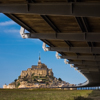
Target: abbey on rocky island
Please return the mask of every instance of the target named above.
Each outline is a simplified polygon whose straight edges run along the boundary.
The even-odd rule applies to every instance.
[[[47,66],[45,64],[41,63],[41,60],[39,55],[39,58],[38,65],[32,65],[32,67],[27,69],[27,70],[21,72],[21,75],[17,78],[19,79],[15,79],[14,82],[13,82],[8,85],[4,84],[6,85],[3,85],[3,88],[7,89],[6,88],[10,89],[19,88],[46,88],[59,87],[68,86],[66,87],[70,86],[74,86],[72,83],[72,85],[67,82],[64,81],[59,78],[58,80],[56,77],[54,77],[52,70],[52,69],[47,68]]]
[[[53,74],[52,69],[48,69],[46,65],[42,63],[41,62],[39,58],[38,65],[37,66],[33,65],[32,66],[32,67],[27,69],[26,71],[22,71],[21,74],[21,78],[27,77],[27,76],[31,77],[33,73],[35,77],[36,76],[53,76]]]

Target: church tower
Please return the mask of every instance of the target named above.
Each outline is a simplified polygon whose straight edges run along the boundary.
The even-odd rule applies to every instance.
[[[41,59],[40,54],[39,52],[39,57],[38,64],[41,64]]]
[[[41,59],[40,54],[39,52],[39,57],[38,64],[38,68],[41,68],[42,62],[41,64]]]

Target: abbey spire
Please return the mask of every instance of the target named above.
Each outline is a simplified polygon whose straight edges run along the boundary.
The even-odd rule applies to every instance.
[[[41,59],[40,54],[39,52],[39,59],[38,64],[41,63]]]

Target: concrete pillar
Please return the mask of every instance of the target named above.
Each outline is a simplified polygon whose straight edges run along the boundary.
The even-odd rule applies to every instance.
[[[93,86],[92,89],[93,91]]]
[[[94,87],[92,87],[92,90],[94,90]]]
[[[97,90],[95,88],[94,86],[94,90]]]
[[[93,89],[94,91],[94,86]]]
[[[81,86],[81,91],[83,89]]]
[[[92,87],[90,87],[90,90],[92,90]]]
[[[99,87],[96,87],[96,91],[97,89]]]
[[[88,91],[88,86],[87,89]]]
[[[88,90],[90,90],[90,87],[88,87]]]
[[[95,91],[95,86],[94,89]]]
[[[88,87],[85,88],[88,90]]]
[[[84,86],[83,89],[84,90],[85,90]]]

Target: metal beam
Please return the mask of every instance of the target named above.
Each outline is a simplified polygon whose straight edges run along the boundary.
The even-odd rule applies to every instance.
[[[46,15],[41,15],[42,18],[51,26],[54,31],[58,33],[59,32],[61,32],[58,28],[53,22],[54,21],[50,21],[52,20]]]
[[[86,30],[82,21],[81,17],[75,17],[80,28],[82,32],[86,32]]]
[[[79,56],[59,56],[63,59],[67,59],[76,60],[91,60],[100,61],[100,56],[92,56],[94,55],[90,56],[83,56],[77,55]]]
[[[65,41],[66,43],[69,47],[73,47],[72,43],[68,42],[70,41]]]
[[[88,42],[86,41],[91,42],[100,42],[100,33],[95,33],[88,32],[84,33],[57,33],[57,36],[56,33],[52,33],[48,34],[44,33],[36,33],[36,34],[34,33],[30,33],[30,34],[29,38],[33,38],[46,39],[53,39],[57,40],[62,39],[60,40],[74,41],[83,41]]]
[[[8,17],[9,17],[17,23],[22,26],[27,30],[30,32],[36,33],[36,31],[34,30],[25,23],[22,21],[17,17],[13,14],[4,14]]]
[[[62,31],[59,30],[59,29],[53,22],[47,15],[41,15],[41,16],[52,28],[56,33],[56,37],[57,37],[57,33]],[[66,45],[69,45],[70,47],[73,46],[69,41],[64,41],[68,44]]]
[[[63,52],[67,52],[80,53],[89,53],[100,54],[100,47],[47,47],[49,51],[56,51],[60,52],[58,51]]]
[[[70,47],[74,47],[72,43],[70,41],[66,41],[65,39],[66,44]],[[76,55],[81,55],[78,53],[76,53]]]
[[[95,64],[94,66],[88,65],[80,65],[74,64],[74,67],[83,68],[100,68],[100,66],[98,65],[96,66]]]
[[[35,30],[30,27],[25,23],[22,21],[17,17],[13,14],[4,14],[9,17],[17,23],[22,26],[27,30],[30,32],[37,33]],[[53,44],[48,41],[49,40],[44,39],[42,40],[41,38],[41,42],[42,41],[49,45],[50,46],[54,46],[55,47]]]
[[[85,29],[83,32],[91,32],[90,26],[86,17],[81,17],[82,22]],[[93,42],[87,42],[89,46],[89,47],[93,47]]]
[[[72,3],[35,3],[37,4],[31,3],[27,5],[28,4],[0,4],[0,12],[3,13],[30,13],[34,14],[47,15],[71,15],[79,17],[80,16],[84,17],[89,16],[91,16],[100,17],[99,8],[100,10],[100,3],[86,3],[72,2],[74,3],[70,2]]]
[[[36,33],[36,31],[34,30],[25,23],[22,21],[17,17],[13,14],[4,14],[9,17],[17,23],[22,26],[27,30],[30,32]],[[48,41],[49,40],[44,39],[42,40],[41,38],[41,42],[42,41],[49,45],[50,46],[55,46],[53,44]]]
[[[76,2],[81,2],[81,0],[76,0]]]
[[[74,0],[68,0],[68,2],[74,2]]]
[[[77,21],[78,25],[79,25],[82,32],[90,32],[90,29],[88,24],[87,19],[86,17],[75,17]],[[93,44],[91,42],[87,42],[87,43],[91,48],[91,45],[89,44]]]
[[[36,3],[36,1],[34,0],[27,0],[28,3]]]
[[[91,31],[88,21],[86,17],[81,17],[83,23],[85,28],[85,32],[91,32]]]
[[[85,17],[75,17],[77,21],[78,25],[79,25],[82,32],[90,32],[90,29],[87,18]],[[86,43],[90,46],[88,47],[92,47],[91,43],[92,45],[92,42],[88,42]]]
[[[63,15],[67,14],[71,14],[71,8],[72,10],[71,5],[71,3],[66,3],[68,4],[62,3],[35,3],[37,4],[32,3],[28,3],[28,5],[26,4],[0,4],[0,12],[3,13],[30,13],[43,15],[54,14],[54,15],[57,14],[57,15],[62,14],[60,15],[65,14]],[[66,7],[66,11],[65,9]]]
[[[84,65],[82,64],[74,64],[74,67],[92,67],[90,68],[94,67],[98,67],[99,69],[100,65],[91,65],[87,64],[89,65],[85,64]]]
[[[91,61],[69,61],[69,64],[76,64],[89,65],[97,65],[95,66],[100,65],[100,62],[98,61],[95,62]]]
[[[76,19],[83,33],[84,32],[91,32],[91,30],[89,26],[88,21],[86,17],[76,17]],[[88,42],[86,43],[90,46],[88,47],[92,47],[91,43],[92,45],[93,43],[92,42]]]
[[[41,15],[41,16],[52,28],[56,33],[56,37],[57,37],[57,33],[62,31],[59,30],[59,29],[53,22],[47,15]],[[68,41],[64,41],[68,44],[66,45],[69,45],[69,47],[74,46]]]
[[[90,71],[95,72],[99,72],[99,69],[95,68],[79,68],[79,70],[84,71]]]

